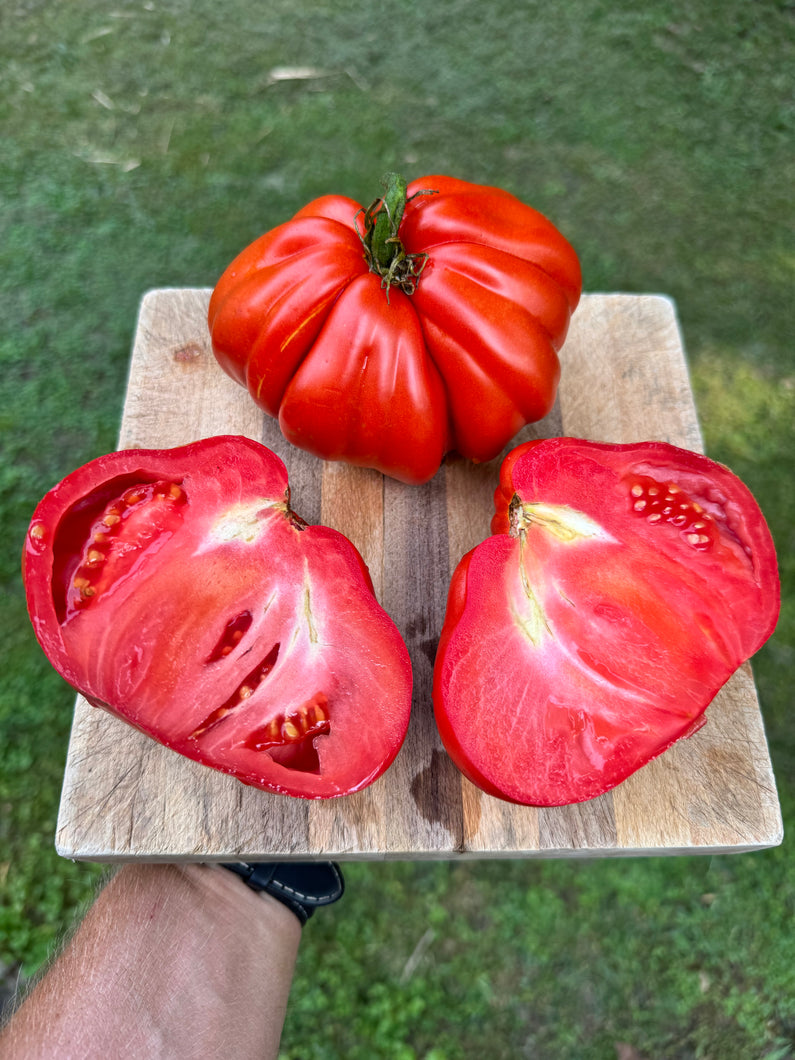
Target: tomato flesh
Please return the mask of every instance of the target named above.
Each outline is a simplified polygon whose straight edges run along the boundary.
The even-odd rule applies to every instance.
[[[221,437],[173,450],[119,452],[102,457],[71,474],[42,500],[32,519],[23,563],[29,612],[40,643],[57,670],[94,705],[106,708],[175,751],[264,789],[307,798],[325,798],[356,791],[381,775],[395,757],[407,728],[412,682],[407,650],[396,628],[375,599],[366,567],[351,542],[329,528],[308,526],[290,511],[286,472],[279,458],[262,446],[245,438]]]
[[[523,804],[554,805],[583,801],[605,792],[703,723],[706,707],[729,677],[773,632],[779,611],[779,587],[774,547],[762,515],[747,488],[726,469],[701,456],[660,443],[614,446],[571,439],[553,439],[517,448],[506,458],[495,498],[494,535],[464,557],[454,576],[435,668],[434,700],[437,723],[448,752],[467,776],[490,794]]]

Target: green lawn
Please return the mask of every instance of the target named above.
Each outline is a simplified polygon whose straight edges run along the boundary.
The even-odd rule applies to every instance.
[[[95,883],[97,867],[62,862],[53,851],[53,833],[73,697],[37,648],[26,617],[17,567],[29,514],[42,494],[72,468],[115,446],[137,305],[144,290],[159,286],[211,286],[237,250],[316,195],[336,190],[369,203],[388,168],[412,178],[437,171],[505,187],[549,215],[580,251],[587,291],[663,292],[676,299],[708,453],[730,465],[755,491],[778,544],[785,601],[778,630],[754,664],[786,821],[793,822],[795,741],[789,718],[795,639],[793,607],[795,395],[789,304],[793,287],[793,8],[780,0],[575,1],[557,6],[510,0],[383,4],[370,0],[269,1],[129,0],[9,0],[0,13],[0,359],[2,571],[0,726],[0,959],[9,977],[34,970]],[[313,920],[305,936],[283,1042],[284,1060],[544,1058],[781,1058],[795,1056],[795,863],[787,841],[775,851],[722,857],[618,861],[351,865],[346,900]]]

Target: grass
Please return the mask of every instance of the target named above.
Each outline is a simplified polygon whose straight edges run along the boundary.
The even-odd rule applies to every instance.
[[[793,821],[793,749],[789,684],[794,659],[792,462],[795,383],[791,347],[793,118],[788,73],[793,61],[792,8],[781,2],[682,0],[577,0],[562,6],[457,0],[396,5],[360,0],[214,4],[204,0],[76,0],[68,4],[13,0],[0,13],[2,160],[0,164],[0,395],[3,606],[0,612],[0,957],[11,974],[32,972],[95,883],[97,869],[58,860],[52,841],[73,696],[42,658],[28,625],[18,573],[18,554],[32,507],[62,475],[115,445],[137,304],[151,286],[211,285],[237,250],[315,195],[335,190],[369,202],[385,169],[398,168],[409,178],[439,171],[506,187],[554,218],[580,252],[587,290],[661,291],[676,298],[708,453],[732,466],[757,494],[778,544],[785,600],[778,631],[754,662],[787,827]],[[348,868],[349,896],[307,928],[283,1042],[284,1060],[324,1057],[453,1060],[474,1057],[556,1057],[782,1058],[795,1055],[795,949],[792,932],[795,867],[788,842],[781,849],[745,856],[577,863],[366,864]],[[279,79],[279,68],[309,68],[309,77]]]

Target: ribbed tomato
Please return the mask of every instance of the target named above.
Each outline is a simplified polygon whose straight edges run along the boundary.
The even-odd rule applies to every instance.
[[[604,793],[703,723],[705,710],[723,684],[773,633],[779,610],[779,584],[773,540],[752,494],[729,470],[700,455],[662,443],[610,445],[564,438],[529,443],[512,451],[504,461],[495,498],[494,535],[465,556],[454,574],[434,672],[435,717],[446,748],[463,773],[487,792],[510,801],[543,806],[578,802]]]
[[[412,484],[431,479],[448,450],[475,461],[491,460],[525,424],[544,417],[554,402],[560,371],[558,356],[581,292],[580,266],[574,249],[550,221],[506,191],[444,176],[429,176],[407,183],[391,173],[385,180],[385,195],[366,210],[350,198],[332,195],[319,198],[245,249],[226,269],[212,294],[208,316],[213,348],[219,362],[279,424],[288,441],[322,458],[371,467]]]
[[[402,743],[408,723],[412,683],[408,652],[396,628],[376,601],[366,567],[354,546],[334,529],[304,524],[290,509],[287,475],[281,460],[267,448],[244,437],[216,437],[171,450],[130,450],[104,455],[72,473],[45,496],[36,509],[28,531],[23,567],[29,612],[38,640],[56,670],[94,705],[105,708],[177,752],[261,788],[310,799],[344,795],[368,785],[387,769]]]

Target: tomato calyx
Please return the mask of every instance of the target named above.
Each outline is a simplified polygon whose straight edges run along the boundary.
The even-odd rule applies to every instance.
[[[400,174],[389,172],[381,179],[385,194],[373,202],[367,209],[358,211],[356,217],[363,213],[364,235],[356,228],[363,245],[368,269],[381,277],[381,286],[386,292],[388,302],[390,286],[395,286],[408,295],[413,295],[429,256],[426,252],[418,254],[407,252],[399,236],[399,230],[407,203],[419,195],[439,194],[434,189],[420,190],[409,198],[407,194],[407,182]]]

